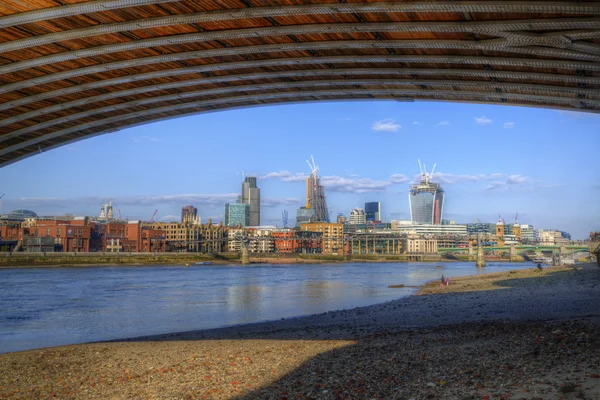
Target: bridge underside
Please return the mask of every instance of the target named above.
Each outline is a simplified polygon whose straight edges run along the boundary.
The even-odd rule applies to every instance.
[[[433,100],[518,105],[590,112],[600,112],[600,1],[415,1],[271,0],[95,0],[5,0],[0,3],[0,167],[76,140],[168,118],[232,108],[292,102],[356,99]]]

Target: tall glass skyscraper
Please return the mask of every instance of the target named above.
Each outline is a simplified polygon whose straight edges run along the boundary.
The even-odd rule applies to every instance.
[[[429,174],[425,169],[421,169],[421,182],[412,186],[409,192],[409,202],[411,210],[411,218],[413,224],[441,224],[443,211],[444,199],[444,191],[439,184],[431,182],[433,171]]]
[[[260,190],[257,186],[257,177],[246,177],[242,185],[242,193],[240,199],[240,203],[246,204],[250,204],[250,215],[249,226],[260,226]]]
[[[225,225],[234,227],[239,226],[245,227],[246,226],[250,226],[250,205],[246,204],[232,203],[234,204],[226,203],[225,206]]]
[[[377,221],[381,221],[381,213],[380,202],[369,202],[365,203],[365,209],[366,221],[370,221],[374,222]]]

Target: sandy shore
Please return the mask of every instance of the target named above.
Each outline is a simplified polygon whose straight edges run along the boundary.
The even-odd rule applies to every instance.
[[[523,399],[600,398],[600,267],[589,265],[578,269],[558,267],[538,272],[534,269],[499,273],[454,279],[448,287],[433,282],[420,289],[417,295],[383,304],[292,319],[205,331],[188,332],[103,343],[67,346],[0,355],[0,398],[123,399],[195,399],[199,398],[232,399],[375,399],[500,398]]]

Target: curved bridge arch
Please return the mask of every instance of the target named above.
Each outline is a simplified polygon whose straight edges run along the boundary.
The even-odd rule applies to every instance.
[[[363,99],[394,99],[400,101],[435,100],[518,105],[600,113],[600,2],[558,1],[441,1],[419,0],[399,2],[378,1],[345,3],[334,0],[315,0],[299,6],[290,0],[276,1],[277,6],[266,6],[260,0],[241,0],[232,2],[173,0],[94,0],[59,6],[52,0],[37,0],[34,5],[16,0],[5,0],[0,7],[0,167],[67,143],[129,127],[175,117],[234,108],[294,102]]]

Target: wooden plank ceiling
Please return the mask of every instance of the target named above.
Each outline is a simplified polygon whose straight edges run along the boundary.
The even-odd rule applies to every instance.
[[[600,112],[600,1],[475,1],[245,0],[3,0],[0,4],[0,167],[30,156],[80,139],[165,119],[223,109],[288,102],[348,99],[395,99],[399,101],[437,100],[542,107],[585,112]]]

